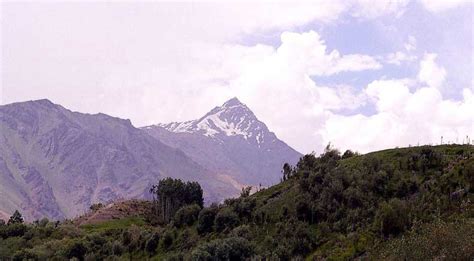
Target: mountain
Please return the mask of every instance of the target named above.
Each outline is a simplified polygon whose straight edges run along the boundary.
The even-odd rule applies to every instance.
[[[0,106],[0,213],[11,213],[17,208],[30,220],[43,217],[58,219],[74,217],[88,209],[92,203],[105,202],[122,198],[146,198],[151,184],[156,183],[158,179],[169,176],[186,180],[199,180],[205,192],[205,198],[208,202],[219,201],[231,195],[235,195],[240,191],[221,177],[196,162],[180,150],[168,146],[132,125],[130,121],[112,117],[104,114],[84,114],[68,110],[47,100],[38,100]]]
[[[269,130],[265,124],[257,119],[253,112],[236,98],[226,101],[222,106],[216,107],[199,119],[185,122],[175,122],[167,124],[159,124],[141,128],[155,138],[172,147],[183,151],[191,158],[203,166],[211,170],[238,187],[245,185],[252,185],[257,186],[261,185],[268,186],[279,182],[282,175],[281,170],[284,163],[295,164],[302,155],[277,138],[275,134]]]

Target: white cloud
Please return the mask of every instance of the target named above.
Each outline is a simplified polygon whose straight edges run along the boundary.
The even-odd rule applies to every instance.
[[[310,75],[318,75],[318,76],[335,74],[347,71],[358,71],[379,69],[382,67],[380,63],[376,61],[373,57],[365,55],[357,54],[341,55],[336,49],[328,53],[326,44],[320,38],[319,34],[313,31],[310,31],[302,34],[296,33],[284,32],[281,36],[281,45],[277,51],[279,56],[283,57],[288,62],[290,67],[302,67],[303,71]]]
[[[388,54],[385,60],[385,62],[389,63],[390,64],[400,65],[404,62],[411,62],[416,60],[418,58],[414,55],[411,55],[404,52],[399,51],[392,53]]]
[[[467,5],[472,4],[472,1],[466,0],[419,0],[422,4],[427,10],[431,12],[436,13],[442,12],[453,8],[459,7],[463,5]]]
[[[377,80],[368,85],[365,92],[374,103],[376,107],[376,113],[369,116],[359,114],[351,116],[344,116],[331,113],[319,132],[323,138],[323,143],[330,142],[344,149],[353,149],[363,152],[398,146],[439,143],[441,135],[445,142],[462,142],[467,135],[474,138],[474,95],[472,89],[466,87],[463,91],[463,100],[455,101],[443,98],[439,88],[442,81],[438,79],[431,83],[429,87],[417,86],[414,91],[410,91],[414,82],[405,80]],[[434,59],[435,55],[431,54],[421,62],[421,71],[426,70],[426,63]]]
[[[405,80],[375,81],[363,93],[350,86],[323,86],[314,78],[333,76],[349,71],[356,72],[381,69],[381,62],[400,64],[413,59],[412,52],[417,48],[416,38],[409,37],[403,52],[375,57],[357,53],[342,53],[327,46],[317,32],[295,33],[315,21],[322,26],[338,23],[354,17],[361,19],[402,15],[409,1],[348,1],[336,0],[331,1],[282,1],[277,3],[264,1],[224,2],[158,2],[106,4],[102,3],[6,4],[1,16],[5,22],[2,26],[2,102],[47,98],[74,110],[93,113],[101,112],[129,119],[137,126],[196,118],[231,97],[236,96],[248,105],[281,138],[302,152],[322,149],[327,141],[334,141],[338,145],[366,151],[385,145],[399,145],[413,140],[418,134],[405,118],[425,113],[426,103],[437,108],[431,137],[439,132],[447,133],[447,122],[453,122],[452,132],[464,132],[467,123],[457,111],[472,109],[472,91],[465,91],[463,102],[441,100],[433,86],[442,87],[446,71],[435,63],[435,56],[428,54],[420,68],[419,81],[431,87],[423,91]],[[250,46],[238,45],[248,36],[252,42],[283,31],[279,47],[260,44]],[[340,113],[356,109],[372,101],[378,109],[374,116],[345,116]],[[397,112],[398,105],[405,109]]]
[[[407,52],[408,51],[414,51],[416,48],[417,42],[415,37],[413,36],[409,36],[408,39],[407,43],[404,44],[404,46]]]
[[[407,62],[412,62],[416,60],[417,60],[417,56],[411,53],[416,49],[417,42],[415,37],[411,35],[410,35],[407,40],[407,41],[403,46],[405,50],[406,51],[399,51],[391,53],[390,53],[385,57],[384,61],[389,64],[401,65],[402,63]]]
[[[377,17],[389,15],[393,15],[396,17],[400,17],[404,12],[410,0],[379,0],[375,1],[371,0],[355,0],[354,3],[353,16],[357,17],[366,18],[372,19]]]
[[[433,53],[426,53],[420,63],[420,70],[418,74],[418,80],[426,84],[431,87],[436,88],[440,88],[442,85],[446,77],[446,71],[443,67],[439,66],[436,62],[437,55]]]

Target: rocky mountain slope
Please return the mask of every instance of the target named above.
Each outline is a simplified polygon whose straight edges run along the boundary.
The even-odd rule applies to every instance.
[[[200,164],[211,170],[238,187],[243,185],[268,186],[280,181],[282,165],[286,162],[294,165],[302,155],[277,138],[275,134],[269,130],[265,124],[257,119],[253,112],[235,97],[222,105],[215,108],[199,119],[185,122],[153,125],[141,128],[164,143],[170,146],[184,151],[187,155]]]
[[[159,178],[170,176],[187,180],[198,180],[204,187],[206,201],[217,201],[229,196],[237,194],[238,190],[226,180],[192,160],[181,151],[166,145],[141,130],[136,128],[127,120],[111,117],[104,114],[84,114],[70,111],[47,100],[40,100],[0,106],[0,210],[10,214],[18,208],[28,220],[44,217],[58,219],[77,216],[87,210],[92,203],[105,202],[122,198],[146,198],[151,184],[156,183]]]

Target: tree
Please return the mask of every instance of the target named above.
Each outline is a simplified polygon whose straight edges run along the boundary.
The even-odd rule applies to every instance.
[[[387,202],[383,202],[380,206],[378,211],[377,211],[375,223],[379,228],[380,231],[383,236],[397,235],[405,231],[409,223],[409,215],[407,207],[405,202],[395,198]]]
[[[254,247],[247,239],[240,237],[230,237],[222,240],[218,239],[203,244],[197,247],[191,254],[191,259],[194,260],[244,260],[248,259],[253,255],[254,251]]]
[[[212,231],[213,229],[214,222],[216,215],[218,211],[217,207],[211,207],[209,208],[205,208],[200,211],[198,218],[197,231],[201,234],[207,233]]]
[[[18,210],[15,210],[15,211],[11,217],[9,218],[8,223],[9,224],[19,224],[23,223],[23,218],[21,214]]]
[[[239,218],[235,212],[228,208],[222,208],[217,214],[215,220],[215,226],[217,231],[222,231],[225,229],[231,229],[235,227],[239,224]]]
[[[87,252],[87,249],[83,242],[79,240],[74,240],[74,241],[68,244],[65,251],[66,257],[70,259],[75,257],[76,258],[80,260],[83,260],[84,256]]]
[[[90,210],[95,211],[96,211],[104,207],[105,206],[101,203],[94,203],[96,204],[92,204],[90,207]]]
[[[283,180],[286,180],[290,178],[292,174],[293,170],[293,169],[290,164],[286,163],[284,163],[282,171],[283,175]]]
[[[159,240],[160,238],[158,233],[153,233],[148,239],[146,242],[145,248],[146,250],[149,254],[154,254],[156,251],[157,246],[158,248]]]
[[[197,204],[193,204],[191,205],[187,205],[182,207],[175,213],[173,221],[176,226],[179,227],[186,225],[190,226],[191,225],[197,220],[201,209]]]
[[[344,159],[350,158],[351,157],[359,155],[357,153],[350,150],[346,150],[343,154],[341,158]]]
[[[251,193],[252,186],[246,186],[248,187],[243,187],[241,191],[240,197],[245,198],[250,196],[250,191]]]
[[[167,223],[170,221],[178,209],[185,205],[196,204],[202,208],[204,203],[203,196],[203,191],[198,182],[186,182],[186,183],[179,179],[166,178],[159,181],[158,185],[153,185],[150,191],[156,198],[155,203],[156,203],[155,207],[160,209],[162,220]]]

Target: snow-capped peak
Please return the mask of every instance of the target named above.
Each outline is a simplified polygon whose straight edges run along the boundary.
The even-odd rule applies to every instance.
[[[240,136],[250,142],[255,141],[258,145],[264,142],[266,137],[271,134],[265,124],[259,121],[250,109],[236,98],[232,98],[226,102],[221,106],[216,107],[201,118],[196,120],[178,123],[161,124],[157,125],[164,128],[169,131],[181,133],[199,133],[212,138],[220,139],[224,137],[236,136]]]

